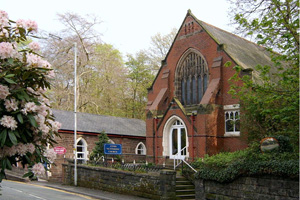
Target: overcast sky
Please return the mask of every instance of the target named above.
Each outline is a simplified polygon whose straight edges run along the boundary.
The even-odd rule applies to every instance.
[[[226,0],[81,0],[53,0],[49,1],[37,0],[0,0],[0,9],[6,11],[12,20],[25,19],[29,19],[34,20],[38,23],[39,29],[51,32],[58,32],[63,26],[58,22],[56,13],[74,12],[83,16],[87,14],[93,14],[98,16],[102,22],[97,30],[101,33],[103,42],[111,44],[120,51],[124,55],[129,54],[134,54],[138,51],[149,47],[151,37],[158,33],[169,34],[172,28],[179,28],[189,8],[198,19],[228,31],[234,30],[228,26],[230,22],[228,15],[229,5]]]

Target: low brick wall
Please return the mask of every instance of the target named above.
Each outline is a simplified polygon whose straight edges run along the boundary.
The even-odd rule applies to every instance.
[[[77,184],[78,186],[91,188],[120,193],[127,194],[144,197],[152,199],[172,200],[176,198],[175,196],[176,176],[175,172],[170,170],[163,170],[158,173],[137,173],[118,170],[107,168],[94,167],[82,165],[77,165]],[[74,164],[63,164],[63,176],[62,178],[63,184],[67,184],[70,185],[74,184]]]
[[[262,177],[241,177],[234,181],[230,183],[219,183],[214,181],[200,180],[195,180],[196,194],[196,200],[203,200],[205,199],[210,200],[221,199],[228,200],[232,199],[236,200],[249,199],[258,200],[256,199],[272,200],[276,199],[281,200],[299,200],[299,181],[293,180],[277,177],[264,176]]]

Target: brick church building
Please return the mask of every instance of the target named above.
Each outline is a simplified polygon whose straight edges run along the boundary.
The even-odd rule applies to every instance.
[[[222,151],[234,151],[248,147],[247,146],[246,140],[241,137],[239,122],[239,99],[234,99],[228,93],[230,86],[229,79],[233,76],[235,72],[232,67],[238,65],[243,68],[241,75],[247,74],[255,77],[254,67],[258,64],[265,65],[272,65],[269,53],[263,48],[253,43],[233,34],[220,29],[197,19],[189,10],[181,25],[177,34],[170,48],[152,85],[148,90],[148,101],[146,111],[147,116],[146,123],[146,137],[147,155],[148,161],[161,164],[167,161],[167,159],[185,159],[190,161],[202,157],[206,154],[212,155]],[[231,67],[224,67],[224,64],[229,61],[232,63]]]

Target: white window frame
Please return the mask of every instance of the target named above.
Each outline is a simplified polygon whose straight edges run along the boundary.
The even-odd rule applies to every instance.
[[[77,139],[76,144],[76,154],[77,152],[76,159],[78,160],[82,160],[84,164],[88,159],[88,154],[89,152],[87,150],[87,143],[84,138],[81,137]],[[78,152],[77,149],[79,145],[78,144],[79,141],[82,141],[83,145],[81,145],[81,146],[83,150],[82,152]],[[83,157],[79,158],[78,154],[79,156],[79,154],[83,154]]]
[[[235,130],[228,132],[230,131],[226,131],[226,122],[229,120],[237,121],[236,120],[238,119],[235,119],[235,113],[238,112],[239,119],[240,121],[240,105],[238,104],[234,104],[232,105],[225,105],[224,108],[224,117],[225,127],[224,125],[225,131],[224,129],[225,133],[224,136],[227,137],[236,137],[240,136],[240,131],[236,131],[235,128],[235,124],[233,124],[233,129]],[[233,113],[233,119],[227,119],[226,118],[226,114],[228,113]]]
[[[141,143],[138,143],[135,149],[135,154],[140,155],[146,155],[146,147],[144,143],[143,142],[139,142]],[[142,154],[138,154],[139,149],[140,150],[142,150]],[[142,149],[138,147],[142,146]]]

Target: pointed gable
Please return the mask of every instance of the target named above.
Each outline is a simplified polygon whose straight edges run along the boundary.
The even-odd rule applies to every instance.
[[[180,37],[188,37],[198,33],[204,31],[219,45],[219,47],[227,53],[229,57],[236,62],[236,64],[246,69],[254,69],[256,65],[260,64],[261,66],[266,65],[273,66],[273,62],[271,60],[270,54],[265,48],[238,36],[221,29],[202,21],[198,19],[192,14],[191,10],[189,10],[176,36],[170,49],[171,49],[175,41],[182,38]],[[166,57],[166,59],[168,55],[170,50]]]

